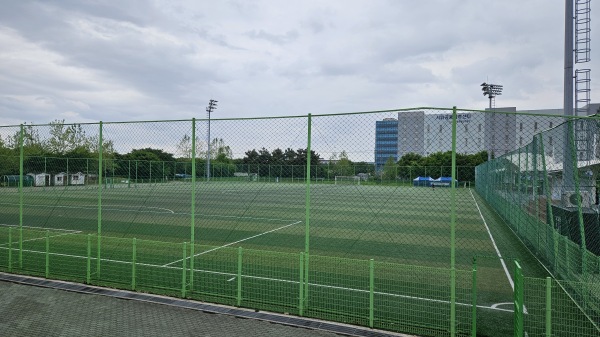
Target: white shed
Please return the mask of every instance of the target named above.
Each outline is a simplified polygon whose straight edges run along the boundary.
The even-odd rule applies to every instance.
[[[34,186],[49,186],[51,181],[51,179],[50,174],[44,173],[39,173],[37,174],[30,174],[34,179]]]
[[[74,174],[71,174],[70,177],[70,185],[84,185],[85,181],[85,174],[81,173],[82,172],[78,172]]]
[[[68,184],[67,174],[63,172],[59,173],[54,175],[54,185],[57,186],[64,186]]]

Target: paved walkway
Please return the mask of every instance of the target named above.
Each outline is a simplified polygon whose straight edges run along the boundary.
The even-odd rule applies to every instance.
[[[202,311],[161,304],[147,302],[142,300],[130,300],[100,295],[79,293],[70,291],[0,281],[0,335],[6,336],[126,336],[243,336],[314,337],[337,337],[345,335],[329,332],[267,322],[262,320],[241,318],[225,314],[215,314]],[[375,330],[367,334],[380,335]]]

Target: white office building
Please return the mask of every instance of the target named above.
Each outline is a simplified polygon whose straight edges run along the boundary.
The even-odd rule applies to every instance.
[[[533,135],[545,130],[551,129],[561,124],[564,120],[558,117],[563,115],[563,109],[525,110],[520,110],[518,115],[509,113],[517,112],[515,107],[495,108],[498,113],[469,112],[458,112],[457,117],[457,153],[471,154],[490,149],[496,157],[529,144],[533,139]],[[450,111],[442,113],[432,113],[424,111],[407,111],[398,113],[398,159],[409,152],[427,156],[433,153],[450,151],[452,144],[452,115]],[[544,141],[546,154],[553,156],[553,147],[556,141],[551,134]],[[589,114],[594,114],[598,108],[598,104],[590,104]]]

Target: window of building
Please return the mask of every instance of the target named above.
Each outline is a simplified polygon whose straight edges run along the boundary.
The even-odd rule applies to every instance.
[[[482,125],[480,124],[478,124],[478,132],[481,132],[482,128]]]
[[[465,124],[464,126],[465,132],[468,132],[468,126]]]
[[[439,132],[442,132],[442,125],[440,125],[439,128]]]
[[[549,122],[549,128],[553,128],[553,122]]]
[[[538,122],[534,122],[534,131],[537,131],[538,127]]]
[[[523,141],[523,137],[520,137],[519,140],[519,146],[522,146]]]
[[[523,131],[523,124],[524,123],[520,122],[519,127],[519,131]]]
[[[430,132],[430,126],[428,123],[427,128],[427,132]]]

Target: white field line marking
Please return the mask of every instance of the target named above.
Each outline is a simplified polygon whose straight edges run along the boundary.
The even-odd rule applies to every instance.
[[[102,210],[119,211],[125,212],[138,211],[134,208],[142,208],[163,210],[168,212],[160,212],[144,211],[147,213],[157,213],[162,214],[167,213],[176,214],[173,210],[165,208],[146,206],[108,205],[101,205],[103,206]],[[63,205],[31,204],[23,204],[24,206],[39,207],[53,208],[76,209],[82,209],[97,210],[98,206],[96,205],[89,205],[71,206]],[[0,205],[7,205],[16,206],[20,204],[15,203],[0,203]],[[110,208],[111,207],[121,207],[119,208]],[[186,213],[178,213],[181,214],[188,214]],[[104,208],[108,206],[109,208]]]
[[[506,302],[502,303],[496,303],[490,307],[495,309],[502,305],[514,305],[514,303],[512,302]]]
[[[230,246],[234,244],[238,243],[254,238],[270,233],[276,231],[283,229],[302,222],[303,221],[296,221],[296,222],[276,228],[269,231],[268,231],[246,238],[217,247],[200,253],[194,255],[193,257],[199,256],[226,247]],[[175,263],[183,261],[183,259],[181,259],[162,265],[165,267]],[[186,257],[186,259],[190,259],[192,257]]]
[[[230,282],[236,279],[236,277],[233,277],[229,279],[228,278],[227,282]]]
[[[514,282],[511,277],[505,262],[497,246],[489,228],[486,221],[485,220],[478,204],[471,190],[469,190],[469,192],[477,208],[481,218],[484,224],[498,256],[503,267],[505,273],[513,291],[514,293],[515,285],[514,287]],[[528,314],[526,307],[523,304],[523,313]]]
[[[501,263],[505,272],[505,274],[510,284],[513,291],[514,291],[514,283],[511,277],[504,260],[497,246],[489,228],[484,218],[477,202],[472,193],[472,191],[469,191],[482,220],[484,224],[488,234],[491,240],[498,257],[499,257]]]
[[[223,215],[207,214],[197,213],[197,215],[202,216],[215,217],[228,218],[247,219],[256,220],[273,221],[277,221],[288,222],[292,221],[291,219],[287,219],[269,218],[246,217],[242,216],[231,216]]]
[[[289,222],[294,220],[289,219],[269,218],[225,215],[208,214],[196,213],[197,216],[203,216],[219,218],[224,218],[247,219],[253,220],[276,221]],[[172,210],[165,208],[154,207],[144,206],[130,206],[108,205],[103,205],[102,209],[105,210],[125,212],[134,212],[138,210],[133,209],[105,208],[106,207],[119,207],[140,208],[138,207],[160,209],[165,210],[172,214],[183,215],[190,215],[190,213],[184,212],[175,212]],[[55,206],[51,205],[46,205],[24,204],[24,206],[41,207],[52,207],[70,209],[78,209],[97,210],[97,205],[68,206],[60,205]],[[17,206],[20,204],[14,203],[0,203],[0,205],[8,205]],[[168,212],[161,212],[143,211],[145,213],[154,213],[163,214]]]
[[[24,228],[36,229],[40,229],[54,231],[58,231],[75,232],[79,233],[82,231],[71,230],[56,228],[34,227],[36,226],[21,226]],[[21,227],[18,225],[0,224],[0,226],[4,226],[16,228],[17,228]]]
[[[437,303],[450,304],[450,301],[444,300],[426,298],[407,295],[389,293],[374,291],[374,294],[402,298],[425,301]],[[308,283],[311,286],[364,293],[369,293],[369,290],[358,289],[312,283]],[[245,278],[279,282],[297,284],[300,282],[298,281],[289,280],[247,275],[242,275],[242,278]],[[236,278],[237,274],[233,273],[221,272],[206,270],[194,269],[194,272],[198,272],[228,276],[233,276],[232,278],[227,280],[228,282]],[[143,266],[176,270],[181,270],[181,267],[163,266],[153,264],[141,263],[136,263],[137,266]],[[494,307],[497,305],[489,306],[477,305],[478,308],[509,312],[513,312],[513,310]],[[75,255],[56,253],[48,253],[51,255],[75,258],[85,259],[88,257]],[[131,261],[110,260],[102,258],[101,261],[123,264],[131,264]],[[25,252],[37,253],[42,254],[46,254],[46,252],[27,250],[22,250]],[[471,307],[472,304],[456,302],[457,305]],[[96,257],[90,257],[91,260],[96,260]],[[5,247],[0,247],[0,249],[9,249]]]
[[[137,206],[140,207],[151,209],[155,209],[164,210],[172,214],[176,214],[175,213],[174,211],[170,209],[157,207],[143,206]],[[113,207],[112,205],[111,207]]]
[[[48,238],[63,236],[68,235],[77,234],[82,232],[80,231],[74,231],[76,232],[72,232],[54,235],[49,235]],[[46,238],[46,236],[38,238],[23,240],[22,242],[34,241],[39,240],[45,240]],[[4,246],[9,244],[7,243],[3,243],[5,244],[0,244],[0,246]],[[13,242],[13,244],[16,243],[18,243],[18,241]]]

